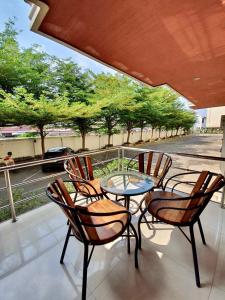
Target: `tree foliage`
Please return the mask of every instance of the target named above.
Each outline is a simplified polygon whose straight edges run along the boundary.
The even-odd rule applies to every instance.
[[[16,88],[13,93],[8,93],[0,89],[0,117],[2,121],[6,124],[26,125],[30,125],[38,128],[39,133],[41,137],[42,154],[45,152],[44,139],[46,135],[45,130],[45,126],[49,124],[55,124],[62,121],[67,118],[69,109],[68,104],[68,98],[65,96],[60,96],[56,95],[54,99],[49,99],[46,95],[42,94],[38,99],[33,94],[29,93],[23,88]]]
[[[131,133],[133,128],[137,127],[141,129],[140,140],[142,140],[143,129],[147,126],[152,128],[152,137],[155,129],[159,130],[159,138],[161,130],[176,130],[176,134],[181,129],[187,131],[195,124],[195,115],[192,111],[185,109],[184,105],[179,101],[179,95],[175,92],[168,88],[162,87],[151,88],[137,83],[125,76],[108,74],[94,74],[89,71],[83,71],[72,59],[60,59],[43,52],[40,46],[34,45],[27,49],[21,48],[17,40],[19,32],[15,27],[14,20],[9,20],[0,34],[0,125],[14,124],[19,125],[27,124],[38,128],[42,142],[42,151],[44,152],[45,127],[49,125],[53,126],[58,123],[71,127],[79,132],[82,138],[82,148],[85,149],[85,139],[87,134],[93,130],[108,134],[108,145],[112,144],[112,135],[125,128],[128,133],[126,142],[129,143]]]

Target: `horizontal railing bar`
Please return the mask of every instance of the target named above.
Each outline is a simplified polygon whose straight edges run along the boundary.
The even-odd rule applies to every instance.
[[[35,183],[46,180],[47,179],[61,175],[66,174],[66,171],[62,171],[62,172],[52,174],[47,176],[41,177],[34,179],[18,183],[13,184],[12,187],[13,188],[14,188],[27,185],[33,183]]]
[[[74,155],[69,155],[67,156],[59,157],[34,161],[19,164],[8,166],[0,167],[0,172],[6,170],[13,170],[27,167],[41,165],[53,162],[64,161],[62,160],[68,159],[74,157]],[[119,147],[115,147],[108,149],[104,149],[96,151],[95,150],[91,151],[84,152],[80,154],[76,154],[77,156],[81,156],[89,154],[90,155],[102,153],[115,151],[119,149],[121,149],[140,152],[144,152],[151,151],[151,149],[143,148],[135,148],[131,147],[117,146]],[[180,152],[165,152],[168,153],[168,154],[182,156],[208,160],[225,161],[225,157],[209,156],[202,155],[196,154],[192,154]],[[159,153],[163,153],[163,151],[155,150],[154,151]]]
[[[30,197],[23,198],[20,200],[16,200],[18,201],[14,202],[15,206],[20,203],[28,201],[33,199],[38,198],[41,196],[45,195],[46,197],[46,193],[44,192],[34,195],[28,196]]]
[[[4,171],[5,170],[13,170],[27,167],[41,165],[46,164],[52,162],[56,162],[63,161],[70,158],[74,157],[75,155],[78,156],[83,156],[88,154],[90,155],[108,152],[111,152],[119,149],[122,147],[113,147],[109,149],[104,149],[96,151],[95,150],[91,151],[83,152],[79,154],[75,154],[71,155],[57,157],[53,158],[45,159],[34,161],[23,163],[12,165],[8,166],[0,167],[0,172]]]
[[[11,207],[10,206],[8,203],[7,205],[2,206],[1,205],[0,210],[3,209]]]
[[[12,185],[12,188],[14,188],[27,185],[33,183],[35,183],[46,180],[47,179],[51,178],[65,174],[66,174],[66,171],[61,171],[63,172],[56,173],[46,176],[42,177],[44,176],[35,179],[29,180],[23,182],[17,183]],[[93,166],[102,164],[103,163],[109,162],[115,160],[114,158],[106,160],[105,160],[101,162],[94,163]]]
[[[194,158],[198,158],[203,159],[210,160],[225,161],[225,157],[211,156],[202,155],[196,154],[192,154],[180,152],[170,152],[166,151],[167,154],[182,156],[190,157]],[[127,150],[135,151],[146,152],[151,151],[151,149],[137,148],[130,147],[126,147],[122,146],[121,148]],[[161,153],[165,153],[164,151],[154,150],[154,152]]]

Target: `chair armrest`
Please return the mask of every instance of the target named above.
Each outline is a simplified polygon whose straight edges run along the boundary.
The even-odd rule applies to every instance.
[[[85,189],[82,192],[83,192],[87,194],[87,197],[94,198],[98,198],[96,199],[100,200],[100,196],[99,198],[98,193],[94,186],[87,180],[83,179],[84,178],[79,178],[79,177],[74,175],[72,176],[77,178],[79,179],[77,180],[73,179],[69,180],[66,180],[63,182],[76,183],[80,185],[77,187],[78,190],[80,186],[81,186]],[[95,194],[96,195],[91,195],[90,190],[89,191],[88,186],[92,189],[94,190]],[[75,191],[78,193],[80,193],[82,191],[77,190]]]
[[[83,222],[81,222],[81,226],[82,225],[86,227],[91,227],[93,228],[106,226],[114,223],[119,223],[122,227],[123,230],[126,229],[126,225],[125,227],[124,224],[121,220],[115,220],[111,221],[102,223],[94,224]]]
[[[170,210],[185,211],[192,211],[201,207],[201,205],[196,205],[196,206],[189,208],[188,208],[174,207],[176,206],[172,207],[173,206],[167,207],[160,207],[156,212],[156,219],[159,215],[159,212],[163,210]]]
[[[163,190],[165,190],[167,186],[170,181],[174,180],[174,178],[181,176],[183,176],[195,174],[200,174],[200,172],[198,171],[191,171],[193,172],[188,172],[176,174],[167,179],[167,180],[163,187]],[[190,183],[188,182],[192,183],[192,181],[183,181],[180,183]],[[172,188],[173,190],[173,187]]]
[[[99,217],[103,216],[101,217],[108,216],[112,216],[122,214],[126,214],[130,216],[131,216],[131,213],[130,212],[126,210],[109,212],[90,212],[86,210],[86,211],[82,209],[82,211],[79,211],[79,214],[81,214],[89,216],[101,216]],[[86,206],[85,208],[87,208]]]
[[[149,207],[153,204],[151,203],[162,201],[174,202],[189,201],[195,201],[197,199],[206,195],[206,193],[201,192],[199,193],[198,193],[193,196],[182,197],[181,195],[181,197],[173,198],[156,198],[150,201],[149,205],[147,206]]]
[[[128,210],[109,212],[90,212],[87,207],[83,208],[84,207],[79,207],[78,210],[79,215],[81,218],[82,219],[82,215],[84,217],[99,217],[101,220],[101,217],[105,217],[118,216],[124,214],[126,214],[128,218],[128,223],[132,222],[131,221],[131,214]],[[91,219],[89,223],[88,220],[83,221],[83,220],[81,220],[81,225],[94,228],[97,227],[101,227],[112,224],[116,223],[120,223],[121,224],[123,229],[127,228],[126,227],[126,226],[122,221],[121,219],[115,219],[113,220],[104,222],[96,223],[98,224],[93,224]]]

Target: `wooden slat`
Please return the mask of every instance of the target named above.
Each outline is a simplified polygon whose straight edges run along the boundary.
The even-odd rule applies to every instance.
[[[202,171],[198,178],[198,179],[195,185],[192,190],[191,195],[193,195],[201,190],[202,187],[209,173],[208,171]]]
[[[87,169],[88,174],[89,178],[89,180],[93,180],[94,179],[93,170],[91,159],[91,158],[90,156],[86,156],[85,158]]]
[[[71,170],[72,172],[69,173],[73,173],[75,176],[74,180],[75,178],[76,180],[76,176],[79,176],[79,174],[77,170],[75,165],[75,161],[74,158],[72,158],[67,161],[68,166]]]
[[[220,173],[211,184],[206,191],[209,192],[213,190],[218,188],[220,186],[221,182],[224,178]]]
[[[155,168],[153,176],[156,177],[158,176],[158,174],[160,167],[163,156],[163,153],[160,153],[158,157],[158,158]]]
[[[160,175],[162,177],[164,177],[165,173],[167,173],[167,170],[169,166],[171,159],[170,157],[167,157],[166,162],[165,160],[164,166]]]
[[[86,179],[86,178],[83,168],[81,164],[80,159],[77,155],[75,158],[75,160],[77,165],[78,171],[79,169],[80,176],[81,178]]]
[[[149,152],[148,155],[147,165],[146,172],[147,175],[150,175],[151,171],[152,162],[153,156],[153,152]]]
[[[61,205],[61,208],[64,214],[65,214],[69,221],[73,231],[74,235],[79,238],[81,237],[81,235],[77,225],[75,222],[74,218],[69,209],[70,208],[62,207]],[[55,182],[51,185],[50,185],[49,189],[53,197],[57,200],[67,205],[67,203],[64,198],[60,188],[57,182]]]
[[[56,181],[57,184],[67,204],[72,207],[75,207],[74,203],[62,179],[61,178],[57,178]]]
[[[139,172],[140,172],[144,173],[145,172],[144,169],[144,156],[145,154],[144,153],[140,153],[138,156],[138,168]]]

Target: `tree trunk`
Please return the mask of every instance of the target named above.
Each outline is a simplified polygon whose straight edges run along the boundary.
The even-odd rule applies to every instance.
[[[158,136],[160,140],[161,136],[161,127],[159,127],[159,136]]]
[[[125,143],[129,144],[130,137],[131,129],[128,129],[127,132],[127,142]]]
[[[110,145],[111,138],[112,134],[110,133],[108,133],[108,145]]]
[[[152,140],[154,132],[154,128],[152,127],[151,137],[150,140]]]
[[[144,140],[143,139],[143,127],[141,127],[140,137],[140,141]]]
[[[176,136],[178,136],[179,127],[178,129],[177,127],[176,132]]]
[[[85,148],[86,134],[82,132],[81,134],[82,142],[82,149],[86,149]]]
[[[45,136],[44,131],[44,127],[43,125],[39,125],[38,127],[39,129],[39,133],[41,138],[41,142],[42,156],[43,158],[45,151],[45,140],[44,142]]]

